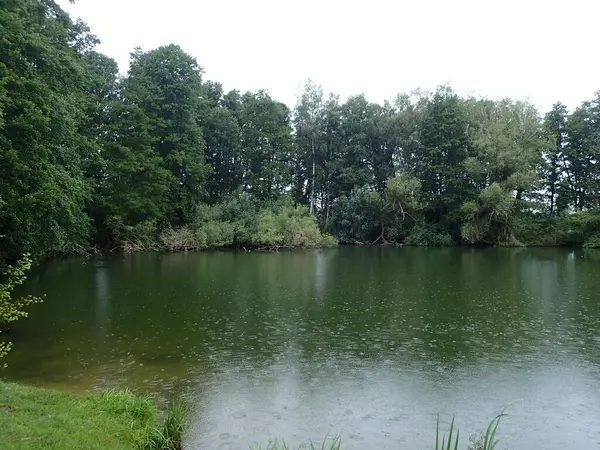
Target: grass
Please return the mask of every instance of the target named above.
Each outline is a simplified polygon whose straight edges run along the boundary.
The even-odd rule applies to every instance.
[[[180,450],[183,436],[188,424],[188,412],[182,404],[174,404],[165,413],[163,419],[159,421],[159,412],[148,397],[136,395],[128,391],[109,391],[101,394],[77,395],[53,390],[0,382],[0,448],[14,450],[61,449],[84,449],[88,450],[101,449]],[[499,425],[507,415],[504,409],[490,421],[484,434],[471,438],[468,450],[495,450],[502,438],[497,436]],[[460,434],[453,417],[448,433],[440,436],[440,422],[437,418],[435,450],[459,450]],[[297,450],[342,450],[342,443],[339,437],[327,438],[317,445],[311,442],[300,446]],[[270,441],[265,450],[290,450],[289,446],[283,441]],[[259,444],[255,444],[250,450],[263,450]]]
[[[183,439],[183,435],[188,425],[188,410],[180,403],[174,403],[166,413],[162,426],[157,426],[149,427],[142,445],[144,450],[177,450],[181,449],[181,444]]]
[[[341,450],[341,437],[335,437],[327,439],[329,438],[324,439],[320,445],[316,446],[312,441],[307,444],[303,444],[299,446],[297,450]],[[290,447],[283,441],[273,440],[267,445],[266,450],[290,450]],[[254,444],[249,450],[262,450],[261,444]]]
[[[488,425],[485,434],[480,436],[472,436],[470,440],[471,444],[468,448],[468,450],[494,450],[503,438],[496,436],[499,426],[503,418],[507,416],[505,412],[506,408],[505,408],[491,420]],[[455,427],[455,421],[454,416],[452,419],[446,441],[446,435],[444,434],[440,443],[440,434],[439,417],[438,415],[436,427],[436,439],[435,450],[458,450],[459,442],[459,429]],[[456,430],[456,434],[453,440],[454,432]]]
[[[111,391],[100,394],[77,395],[46,389],[25,386],[17,384],[0,382],[0,448],[7,448],[16,450],[57,449],[112,449],[175,450],[180,448],[181,439],[185,425],[185,410],[179,406],[168,411],[161,427],[157,427],[158,411],[149,398],[132,394],[127,391]]]

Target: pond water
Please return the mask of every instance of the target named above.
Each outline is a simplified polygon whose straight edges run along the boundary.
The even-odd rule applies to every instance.
[[[510,416],[501,424],[500,433],[509,435],[502,447],[513,449],[588,449],[600,447],[600,251],[553,249],[484,249],[344,248],[327,250],[268,253],[209,252],[199,253],[112,255],[102,258],[64,260],[47,265],[33,272],[24,290],[47,295],[43,304],[32,307],[29,319],[19,322],[9,334],[15,345],[7,360],[9,367],[1,376],[10,380],[73,391],[126,387],[156,396],[158,400],[181,398],[192,408],[192,425],[186,437],[186,448],[247,449],[254,442],[266,443],[270,437],[279,437],[292,445],[340,434],[346,449],[433,449],[437,413],[445,427],[454,414],[463,437],[482,429],[507,403]]]

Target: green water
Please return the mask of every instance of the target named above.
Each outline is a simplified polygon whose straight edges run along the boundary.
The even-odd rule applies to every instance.
[[[279,253],[207,252],[203,253],[112,255],[102,259],[73,259],[50,264],[34,272],[25,290],[48,295],[44,304],[33,307],[29,319],[18,324],[10,333],[15,345],[3,377],[31,384],[78,391],[124,386],[156,395],[160,399],[182,397],[192,408],[192,425],[186,439],[187,448],[248,449],[248,444],[277,436],[292,444],[311,438],[319,441],[328,434],[340,434],[347,449],[425,449],[433,446],[437,413],[448,421],[455,412],[463,435],[481,429],[504,405],[514,400],[501,432],[512,436],[503,444],[510,449],[593,449],[600,445],[600,251],[549,249],[497,249],[344,248],[332,250]]]

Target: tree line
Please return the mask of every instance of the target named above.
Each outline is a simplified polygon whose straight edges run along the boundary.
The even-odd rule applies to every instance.
[[[600,166],[600,92],[571,112],[559,102],[543,117],[530,102],[459,97],[448,85],[431,92],[416,91],[382,104],[371,103],[361,94],[343,101],[336,95],[325,96],[321,88],[310,81],[303,87],[293,108],[275,100],[266,92],[225,92],[219,83],[205,80],[199,63],[175,44],[148,51],[133,49],[128,74],[120,77],[116,61],[96,51],[98,40],[82,21],[74,21],[53,0],[4,0],[0,11],[0,246],[3,261],[13,261],[28,251],[37,259],[56,254],[88,251],[93,247],[125,250],[190,249],[227,246],[250,247],[286,247],[328,245],[334,243],[432,245],[600,245]]]

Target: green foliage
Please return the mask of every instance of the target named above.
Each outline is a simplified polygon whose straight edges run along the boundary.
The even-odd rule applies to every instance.
[[[193,223],[175,228],[168,224],[160,230],[155,221],[143,221],[134,226],[125,225],[122,221],[112,219],[107,223],[120,249],[125,252],[162,250],[177,251],[199,250],[232,246],[248,248],[310,248],[336,245],[337,241],[332,237],[321,232],[315,218],[309,215],[306,207],[292,206],[289,201],[283,200],[268,204],[256,201],[245,195],[231,197],[228,201],[214,205],[199,204],[196,210],[196,215]]]
[[[83,395],[76,395],[58,391],[0,382],[0,395],[2,406],[7,412],[2,411],[2,436],[0,436],[0,447],[18,450],[57,449],[113,449],[117,450],[146,449],[181,449],[182,435],[188,423],[186,409],[179,405],[173,405],[167,409],[162,420],[158,421],[159,411],[148,397],[135,395],[128,391],[113,391]]]
[[[0,94],[0,235],[0,268],[29,252],[34,260],[57,254],[89,251],[92,246],[129,251],[169,249],[198,249],[228,246],[310,246],[332,241],[316,234],[313,223],[292,207],[306,207],[319,226],[344,244],[388,243],[422,245],[482,244],[495,245],[595,245],[599,231],[591,220],[600,204],[600,92],[571,112],[558,102],[543,119],[532,104],[520,101],[461,98],[447,85],[433,91],[398,95],[394,102],[371,103],[362,95],[349,96],[343,103],[337,95],[324,96],[322,88],[308,80],[292,109],[264,92],[225,92],[219,82],[203,80],[203,69],[195,58],[173,43],[148,51],[134,49],[128,74],[120,78],[116,61],[95,51],[97,40],[82,21],[74,22],[54,1],[10,0],[0,10],[0,56]],[[548,234],[539,229],[544,222],[554,224]],[[209,218],[200,210],[215,207]]]
[[[178,45],[167,45],[145,53],[137,48],[131,55],[129,76],[124,82],[123,94],[127,102],[139,107],[148,118],[148,132],[152,148],[162,160],[164,166],[171,172],[173,179],[169,186],[170,219],[175,223],[185,223],[190,221],[193,216],[195,205],[205,197],[205,185],[208,175],[208,168],[204,156],[204,141],[200,124],[204,116],[205,107],[202,100],[203,87],[201,74],[202,70],[195,59],[186,53]]]
[[[290,163],[293,143],[290,122],[290,112],[286,105],[273,100],[264,90],[256,93],[248,92],[242,96],[239,113],[241,132],[241,138],[244,150],[244,154],[240,163],[243,167],[243,183],[249,193],[259,200],[272,200],[282,194],[289,184],[291,177],[291,168]]]
[[[593,244],[594,237],[600,235],[600,209],[592,211],[579,211],[564,218],[565,226],[566,242],[571,245],[584,245],[588,240]]]
[[[586,248],[600,248],[600,235],[596,235],[589,238],[583,243],[583,247]]]
[[[531,214],[518,217],[514,220],[515,227],[515,237],[520,241],[532,246],[557,246],[566,245],[566,222],[565,217],[560,217],[536,214]]]
[[[154,426],[149,427],[146,431],[146,435],[143,442],[139,447],[143,450],[176,450],[181,449],[182,442],[184,433],[189,423],[189,413],[186,407],[180,403],[173,403],[166,411],[162,425],[158,427]]]
[[[507,415],[504,409],[490,421],[486,429],[485,434],[479,437],[473,434],[470,439],[471,445],[468,446],[468,450],[494,450],[502,439],[496,436],[500,423]],[[453,416],[449,429],[447,439],[444,433],[440,442],[440,424],[438,415],[436,426],[436,441],[435,450],[458,450],[459,442],[459,429],[455,427],[455,419]],[[456,431],[456,435],[454,437],[454,431]]]
[[[382,237],[387,234],[387,238],[399,242],[403,242],[406,238],[408,233],[421,214],[422,210],[422,206],[419,199],[421,183],[419,179],[404,172],[392,177],[386,181],[382,210]]]
[[[107,221],[120,221],[129,226],[135,226],[145,221],[156,221],[164,217],[169,209],[168,196],[170,187],[174,182],[174,175],[163,166],[163,159],[154,151],[152,140],[148,131],[149,123],[147,118],[140,108],[120,103],[111,104],[111,110],[102,140],[101,161],[103,175],[98,183],[95,201],[95,215],[98,223],[105,225]],[[116,236],[110,235],[111,240]]]
[[[0,275],[0,327],[20,319],[27,317],[27,313],[26,308],[35,303],[41,302],[42,298],[33,296],[17,297],[14,296],[14,289],[25,281],[26,277],[26,272],[31,268],[31,259],[27,253],[13,266],[8,266],[6,272]],[[4,357],[11,348],[11,342],[0,341],[0,358]],[[2,333],[2,328],[0,328],[0,333]]]
[[[151,422],[155,420],[156,416],[156,411],[151,401],[148,397],[136,395],[127,390],[122,391],[114,390],[110,390],[100,394],[100,400],[102,401],[104,409],[117,415],[126,416],[139,421],[146,422]]]
[[[77,132],[84,118],[81,105],[86,105],[86,95],[83,89],[85,63],[81,56],[96,42],[83,24],[75,23],[53,2],[41,2],[34,0],[20,0],[5,3],[0,10],[0,55],[7,56],[0,58],[0,197],[0,234],[4,235],[2,246],[7,252],[8,259],[13,261],[28,250],[36,258],[51,253],[77,251],[87,246],[91,231],[89,219],[83,209],[91,195],[90,186],[83,177],[83,165],[93,144]]]
[[[449,213],[459,208],[470,189],[463,174],[462,164],[468,155],[469,142],[467,132],[467,119],[465,109],[457,95],[449,87],[440,87],[426,107],[421,124],[421,145],[418,151],[416,173],[421,182],[422,187],[421,194],[423,203],[427,206],[426,216],[429,221],[446,222],[449,230],[453,227],[453,218]]]
[[[461,228],[461,236],[464,241],[470,244],[485,242],[499,245],[517,243],[514,237],[514,224],[513,217],[516,207],[516,201],[512,194],[495,181],[481,191],[477,200],[463,203],[460,210],[463,220]]]
[[[357,189],[352,190],[348,197],[342,197],[334,204],[328,228],[342,243],[370,243],[378,237],[381,227],[381,218],[382,200],[379,193],[365,189]]]
[[[456,245],[450,234],[440,229],[435,225],[429,224],[423,221],[420,221],[412,228],[406,240],[406,245],[439,247],[442,246],[451,246]]]
[[[436,426],[436,443],[435,450],[458,450],[459,438],[460,434],[458,429],[456,429],[456,435],[454,439],[453,438],[455,418],[453,417],[449,430],[446,443],[446,435],[442,436],[441,444],[439,438],[439,417],[438,415]]]
[[[493,418],[489,423],[484,436],[483,450],[494,450],[502,438],[497,438],[496,436],[498,428],[503,418],[507,416],[504,409],[503,411]]]
[[[320,445],[316,445],[311,441],[306,444],[301,444],[298,448],[298,450],[341,450],[342,441],[340,437],[338,436],[331,438],[325,438]],[[291,448],[283,441],[276,440],[272,440],[267,444],[266,450],[288,450]],[[250,448],[252,450],[261,450],[262,446],[258,443],[254,443]]]
[[[199,250],[206,248],[206,237],[198,234],[189,226],[184,226],[176,229],[169,227],[161,232],[159,240],[160,249],[163,249],[171,251],[176,251]]]
[[[315,247],[336,245],[335,239],[330,236],[322,234],[315,218],[308,215],[308,211],[302,207],[288,207],[284,206],[272,211],[264,211],[260,213],[258,220],[258,232],[255,243],[260,246],[273,247],[286,247],[290,248],[303,247]]]
[[[120,217],[109,217],[106,222],[105,225],[112,237],[112,242],[119,248],[126,253],[138,251],[148,251],[157,249],[157,225],[155,220],[147,220],[131,225],[125,224]]]

